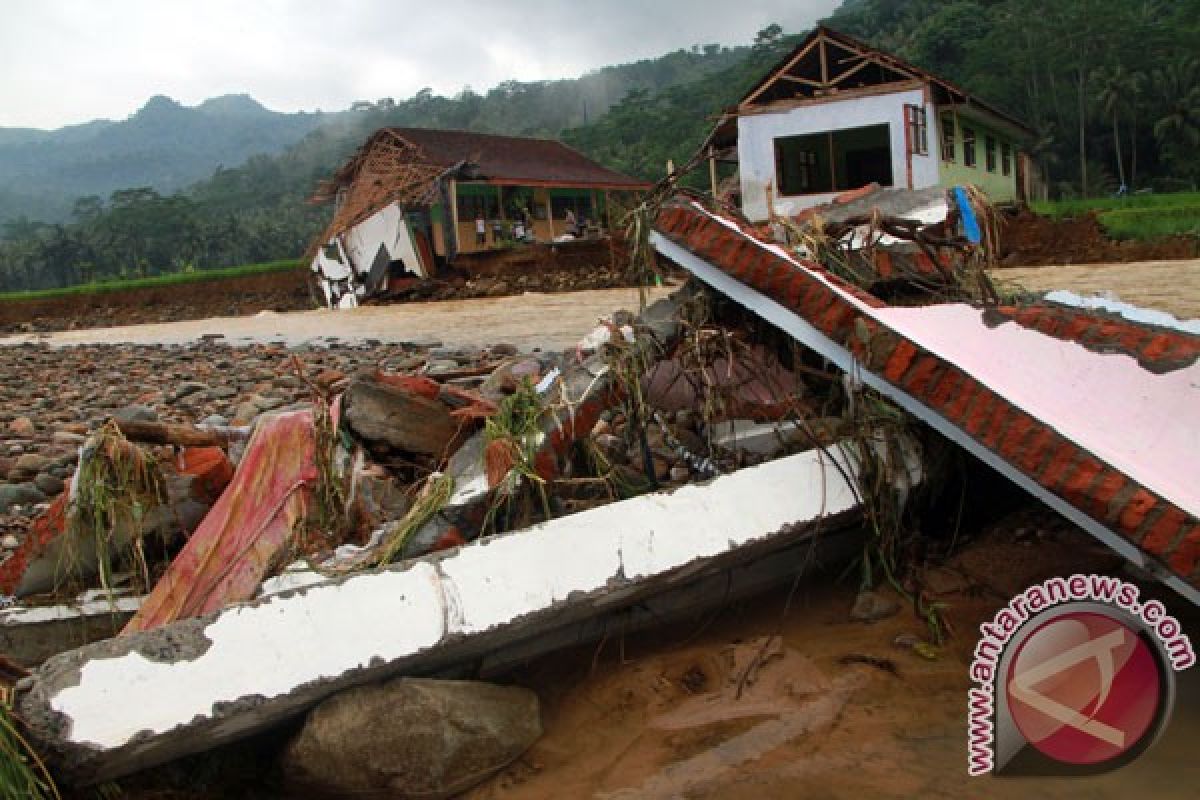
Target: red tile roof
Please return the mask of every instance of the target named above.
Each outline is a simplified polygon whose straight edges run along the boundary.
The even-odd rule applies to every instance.
[[[552,186],[631,190],[649,189],[650,184],[603,167],[567,145],[554,140],[496,135],[464,131],[415,128],[386,128],[378,131],[370,138],[359,153],[367,151],[380,136],[397,137],[415,146],[428,163],[448,168],[465,161],[477,166],[480,178],[492,183],[531,186]],[[340,170],[337,177],[339,183],[345,177]],[[358,161],[357,156],[347,167]]]

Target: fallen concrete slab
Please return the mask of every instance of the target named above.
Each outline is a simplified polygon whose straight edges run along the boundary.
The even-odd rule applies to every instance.
[[[778,245],[763,241],[756,232],[693,201],[680,201],[662,210],[650,239],[657,251],[798,340],[853,377],[892,400],[1136,564],[1148,570],[1193,602],[1200,604],[1200,491],[1194,479],[1200,468],[1200,336],[1078,313],[1070,319],[1038,309],[979,308],[960,303],[894,308]]]
[[[848,447],[809,451],[671,492],[647,495],[593,509],[418,560],[277,595],[201,617],[99,643],[51,658],[19,687],[17,704],[30,736],[63,778],[80,784],[106,780],[192,752],[205,750],[275,724],[341,689],[398,674],[429,674],[566,627],[808,539],[856,517],[860,502],[853,484],[859,462]],[[914,455],[906,452],[897,463],[900,484],[912,484],[920,473]]]
[[[75,603],[28,607],[18,606],[0,610],[0,652],[25,667],[34,667],[53,655],[96,641],[112,637],[120,631],[140,606],[141,597],[107,597],[103,591],[89,591],[80,596]]]

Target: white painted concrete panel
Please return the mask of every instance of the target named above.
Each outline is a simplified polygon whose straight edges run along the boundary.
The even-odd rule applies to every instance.
[[[78,684],[62,688],[49,698],[50,707],[70,719],[69,742],[106,749],[123,747],[140,731],[160,734],[214,716],[213,707],[248,697],[279,698],[303,685],[339,677],[375,662],[388,663],[435,647],[448,637],[472,636],[602,589],[614,581],[628,588],[695,561],[779,534],[786,527],[855,508],[854,494],[825,452],[810,451],[720,477],[709,483],[615,503],[464,547],[445,558],[358,576],[226,610],[203,630],[212,645],[200,655],[156,662],[136,652],[108,657],[94,656],[82,666]]]

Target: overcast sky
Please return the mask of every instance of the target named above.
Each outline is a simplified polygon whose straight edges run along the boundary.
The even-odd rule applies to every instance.
[[[424,86],[450,96],[468,85],[481,92],[506,79],[530,80],[574,77],[601,66],[632,61],[703,43],[748,44],[764,26],[777,21],[788,33],[803,30],[841,4],[839,0],[513,0],[485,2],[470,0],[23,0],[0,0],[0,127],[52,128],[97,118],[122,119],[140,108],[150,96],[163,93],[189,106],[221,94],[248,93],[273,110],[341,110],[360,99],[407,98]]]

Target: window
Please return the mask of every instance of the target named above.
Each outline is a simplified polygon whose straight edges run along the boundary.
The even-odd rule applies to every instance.
[[[985,137],[985,146],[986,168],[988,172],[995,172],[997,167],[996,139],[992,136]]]
[[[942,116],[941,138],[942,160],[949,162],[955,162],[955,121],[953,116]]]
[[[819,159],[817,148],[824,144],[827,153],[828,147],[826,134],[812,135],[775,139],[776,161],[778,189],[781,196],[790,196],[829,191],[833,189],[826,165],[822,163],[819,168],[818,163],[828,159]]]
[[[1002,144],[1001,155],[1001,160],[1002,174],[1006,176],[1010,175],[1012,168],[1012,149],[1010,144],[1006,142]]]
[[[976,148],[975,131],[971,128],[963,127],[962,131],[963,139],[963,162],[965,166],[970,167],[976,166]]]
[[[928,155],[928,147],[927,114],[923,107],[912,105],[905,105],[905,112],[909,153],[919,155]]]

